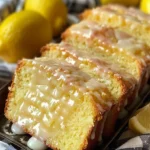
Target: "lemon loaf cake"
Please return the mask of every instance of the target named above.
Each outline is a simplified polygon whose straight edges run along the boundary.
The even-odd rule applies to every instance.
[[[5,116],[14,123],[16,123],[23,128],[24,131],[32,136],[37,138],[53,149],[68,150],[80,150],[85,149],[88,145],[88,140],[93,136],[93,132],[96,131],[94,127],[100,122],[104,120],[104,114],[108,112],[111,108],[114,102],[110,99],[112,97],[106,98],[109,94],[106,87],[90,76],[76,67],[66,63],[62,61],[61,62],[57,61],[49,60],[43,60],[39,59],[31,60],[23,59],[19,64],[15,72],[13,81],[9,90],[10,90],[6,104],[5,111]]]
[[[48,59],[54,59],[68,62],[78,67],[83,71],[87,73],[92,77],[96,79],[101,83],[104,83],[107,87],[109,91],[112,95],[113,100],[115,101],[115,105],[114,105],[106,118],[106,123],[105,121],[104,126],[105,130],[101,132],[104,137],[109,136],[114,132],[115,124],[118,118],[118,116],[127,103],[131,102],[132,101],[128,99],[130,99],[134,100],[136,95],[136,81],[133,76],[124,71],[121,70],[117,64],[115,65],[104,60],[99,59],[98,57],[94,57],[87,52],[82,51],[80,48],[77,48],[65,42],[61,42],[60,44],[49,44],[42,48],[42,53],[43,59],[47,59],[44,57],[48,57]]]
[[[45,58],[43,57],[48,57],[49,59],[53,59],[65,61],[80,68],[83,71],[87,73],[92,77],[97,79],[100,83],[104,83],[107,87],[116,103],[120,102],[127,98],[130,92],[131,94],[134,90],[136,85],[136,81],[134,77],[121,69],[120,67],[111,63],[107,62],[107,60],[99,59],[98,57],[90,55],[87,51],[83,51],[79,48],[77,48],[70,44],[65,42],[61,42],[60,44],[49,44],[43,47],[41,51],[42,51],[42,55],[44,60]]]
[[[150,58],[149,47],[144,43],[140,40],[138,40],[128,34],[113,28],[109,27],[100,26],[95,22],[87,20],[83,20],[78,24],[73,25],[64,32],[62,36],[63,40],[68,42],[81,48],[85,51],[88,51],[89,55],[94,55],[98,57],[102,58],[114,64],[119,64],[121,69],[128,71],[128,73],[134,76],[139,86],[137,88],[143,87],[143,82],[146,83],[148,79],[149,75],[149,62]]]
[[[87,10],[81,14],[81,19],[88,19],[93,20],[97,22],[101,25],[111,26],[112,27],[116,27],[123,31],[128,33],[135,37],[139,37],[137,38],[144,40],[149,46],[150,44],[150,15],[148,14],[143,13],[143,12],[136,8],[128,8],[124,6],[119,5],[115,5],[111,4],[112,5],[107,5],[93,9]]]

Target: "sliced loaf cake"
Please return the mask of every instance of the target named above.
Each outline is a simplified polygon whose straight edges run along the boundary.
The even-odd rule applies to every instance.
[[[89,55],[94,55],[100,58],[100,59],[104,59],[114,64],[118,64],[122,69],[127,71],[127,72],[135,77],[139,86],[137,88],[143,87],[143,85],[147,82],[149,75],[150,50],[148,46],[140,40],[138,40],[128,34],[113,28],[101,26],[99,25],[95,22],[87,20],[83,20],[78,24],[72,26],[65,31],[62,36],[63,40],[81,48],[82,50],[87,51],[88,51]]]
[[[96,80],[80,70],[76,67],[62,62],[50,60],[46,61],[39,59],[31,60],[23,59],[19,64],[16,70],[14,78],[11,86],[6,105],[5,110],[5,116],[10,120],[18,124],[18,126],[22,127],[24,131],[44,142],[48,146],[54,149],[67,150],[81,150],[86,148],[88,144],[88,140],[91,138],[95,125],[99,122],[104,119],[104,113],[109,111],[113,104],[111,97],[107,98],[109,93],[105,87]]]
[[[87,10],[81,14],[81,19],[89,19],[97,22],[101,25],[109,26],[112,27],[116,27],[123,31],[128,33],[135,37],[144,40],[149,46],[150,44],[150,15],[143,12],[136,8],[128,8],[124,6],[111,4],[112,5],[107,5],[100,7],[95,8],[93,9]]]
[[[79,48],[77,48],[73,46],[68,43],[63,42],[59,44],[50,44],[42,48],[42,53],[43,59],[55,59],[61,61],[65,61],[78,67],[83,71],[89,74],[90,76],[94,78],[99,82],[105,84],[109,91],[112,95],[112,97],[115,102],[115,104],[111,111],[106,118],[107,121],[104,125],[105,130],[102,132],[103,136],[111,136],[114,131],[116,121],[120,113],[127,103],[129,106],[129,101],[131,104],[131,100],[137,99],[136,98],[136,83],[137,85],[135,78],[131,75],[124,71],[116,64],[115,65],[103,59],[99,59],[99,57],[94,56],[90,55],[87,51],[83,51]]]

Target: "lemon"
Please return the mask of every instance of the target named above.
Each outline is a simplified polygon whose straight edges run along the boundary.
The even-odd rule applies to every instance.
[[[51,40],[51,32],[48,21],[43,17],[39,14],[33,11],[20,11],[22,12],[18,12],[11,15],[3,21],[0,27],[0,57],[8,62],[16,62],[20,59],[24,57],[25,58],[31,58],[39,54],[39,52],[40,48]]]
[[[138,111],[135,116],[132,117],[129,121],[129,128],[133,131],[137,133],[143,134],[148,133],[150,133],[150,104],[147,105]]]
[[[112,3],[116,3],[128,6],[137,6],[139,4],[140,0],[100,0],[101,4],[107,4]]]
[[[146,13],[150,13],[150,0],[141,0],[140,7],[141,10]]]
[[[26,0],[25,3],[25,10],[32,10],[37,12],[44,16],[50,23],[52,27],[53,31],[53,35],[55,36],[59,35],[64,28],[65,24],[66,26],[67,18],[67,8],[63,2],[62,0]]]

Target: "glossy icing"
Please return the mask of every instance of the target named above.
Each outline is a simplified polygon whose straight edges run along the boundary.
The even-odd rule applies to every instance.
[[[91,39],[92,38],[96,39],[103,45],[107,45],[110,47],[114,48],[114,47],[119,49],[121,52],[123,48],[124,49],[131,54],[134,54],[138,52],[142,49],[146,49],[147,48],[145,44],[141,41],[136,39],[128,34],[117,29],[115,29],[107,27],[101,26],[94,22],[86,20],[84,20],[78,24],[71,27],[69,31],[73,34],[82,35],[83,37]],[[140,55],[140,53],[137,54]]]
[[[97,10],[102,11],[100,10],[106,11],[110,13],[112,13],[122,16],[124,19],[133,21],[133,22],[142,24],[144,26],[150,26],[149,24],[150,22],[150,16],[148,14],[144,13],[138,9],[137,9],[133,7],[128,8],[120,5],[109,5],[99,8],[97,8],[93,11],[99,11]]]
[[[117,56],[120,52],[133,57],[141,62],[143,66],[146,66],[146,63],[150,63],[150,48],[144,43],[142,41],[135,38],[126,33],[119,30],[120,29],[115,29],[110,27],[102,26],[98,25],[96,22],[88,20],[84,20],[79,23],[80,24],[74,25],[68,29],[64,35],[66,34],[65,38],[67,39],[68,35],[68,34],[73,37],[79,40],[83,43],[88,47],[95,47],[99,48],[99,50],[107,52]]]
[[[36,138],[35,137],[32,137],[28,140],[27,145],[27,146],[33,150],[43,150],[47,149],[46,145],[42,142]]]
[[[110,75],[110,74],[114,74],[114,76],[117,76],[125,81],[125,84],[127,84],[128,88],[134,88],[135,83],[136,85],[136,81],[135,79],[132,75],[128,73],[124,70],[118,65],[117,64],[113,64],[111,61],[107,61],[104,59],[100,57],[90,53],[90,51],[83,51],[83,49],[77,48],[73,46],[70,44],[64,42],[60,44],[51,44],[50,47],[50,52],[52,51],[56,51],[57,54],[58,52],[61,60],[62,56],[64,61],[65,60],[67,62],[77,66],[82,70],[83,70],[89,66],[87,65],[91,66],[88,72],[89,73],[95,72],[92,74],[97,75],[97,78],[100,82],[101,78],[107,78],[107,83],[105,84],[109,85],[111,84]],[[86,73],[86,70],[85,71]]]
[[[11,127],[11,131],[15,134],[16,134],[20,135],[25,134],[25,133],[22,128],[23,127],[20,127],[17,123],[13,123]]]
[[[24,96],[24,100],[20,102],[17,106],[16,113],[15,111],[14,115],[19,114],[17,121],[17,123],[20,127],[23,126],[28,126],[29,131],[33,132],[35,137],[37,137],[42,141],[50,137],[54,137],[59,135],[59,130],[66,130],[66,123],[69,118],[70,114],[72,114],[79,105],[80,103],[80,99],[82,99],[84,95],[91,96],[89,97],[94,97],[96,104],[97,102],[97,107],[101,113],[105,112],[106,108],[99,105],[106,102],[102,99],[102,94],[106,95],[107,88],[106,88],[96,80],[92,78],[87,74],[81,71],[77,67],[64,63],[57,63],[51,60],[47,61],[42,61],[39,59],[35,59],[34,61],[28,60],[28,65],[33,67],[28,67],[28,74],[31,74],[30,81],[29,83],[24,85],[28,90]],[[111,103],[107,107],[107,109],[111,107],[113,102],[110,99]]]

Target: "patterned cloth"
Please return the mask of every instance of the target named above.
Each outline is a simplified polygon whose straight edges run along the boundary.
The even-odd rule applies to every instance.
[[[114,146],[109,149],[126,150],[150,150],[150,134],[146,134],[138,136],[137,136],[130,131],[125,131],[119,139],[114,145]],[[84,9],[94,7],[99,4],[100,1],[98,0],[64,0],[64,1],[68,7],[69,12],[69,17],[71,16],[75,21],[76,19],[76,17],[71,15],[70,14],[78,13],[84,10]],[[0,21],[14,11],[18,11],[22,9],[24,0],[0,0]],[[13,72],[16,66],[16,64],[8,64],[4,62],[1,62],[0,65],[0,78],[11,78]],[[9,145],[2,143],[4,142],[0,142],[0,150],[6,149],[9,150],[14,150],[13,147],[11,147],[5,148]]]
[[[0,142],[0,150],[16,150],[13,146],[9,145],[8,144],[1,141]]]
[[[99,0],[64,0],[64,1],[66,4],[70,13],[78,13],[83,11],[84,9],[89,8],[95,7],[95,6],[99,4]]]
[[[19,0],[0,0],[0,21],[7,17],[8,15],[14,11],[15,11],[17,5]]]
[[[118,146],[117,150],[150,150],[150,134],[142,134],[144,135],[136,136],[135,136],[131,138],[132,137],[126,137],[128,138],[123,137],[123,138],[118,140],[117,142],[117,146]],[[126,134],[124,133],[129,132],[133,133],[130,131],[126,131],[122,134]]]

